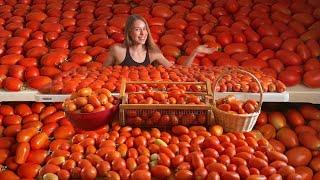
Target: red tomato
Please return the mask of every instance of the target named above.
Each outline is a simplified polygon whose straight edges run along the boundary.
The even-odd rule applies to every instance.
[[[90,180],[91,179],[95,179],[97,175],[97,171],[95,167],[91,166],[86,166],[82,168],[81,173],[81,175],[80,173],[82,179],[86,179]]]
[[[43,88],[48,85],[52,82],[52,79],[46,76],[34,76],[36,77],[31,77],[28,81],[28,86],[35,89],[39,89]]]
[[[34,150],[43,148],[46,144],[48,139],[48,135],[46,133],[42,132],[39,133],[31,138],[30,143],[32,149]]]
[[[131,178],[129,179],[134,180],[151,180],[151,173],[149,171],[145,170],[138,170],[134,171],[131,175]]]
[[[295,71],[291,70],[283,70],[285,71],[281,71],[278,76],[278,79],[283,82],[286,86],[293,86],[299,84],[301,81],[301,77],[299,73]]]
[[[194,177],[193,173],[189,170],[180,170],[176,172],[175,175],[175,179],[178,180],[192,180]]]
[[[313,88],[319,88],[320,86],[320,74],[319,76],[320,70],[318,69],[316,70],[307,71],[303,76],[303,83],[307,86]]]
[[[221,32],[223,33],[219,33],[217,37],[217,41],[223,46],[230,44],[232,41],[232,37],[231,33],[227,32]]]
[[[152,176],[161,178],[170,176],[171,174],[171,172],[169,168],[165,166],[161,165],[157,165],[151,168],[151,170]]]
[[[30,150],[30,144],[26,142],[21,142],[23,143],[19,143],[16,150],[16,156],[15,160],[17,164],[24,164],[26,161],[28,157]]]
[[[29,163],[24,163],[19,166],[17,171],[19,176],[22,178],[35,178],[37,175],[41,167],[39,164]]]
[[[9,91],[20,91],[23,85],[23,83],[20,79],[11,77],[7,77],[7,78],[3,80],[2,85],[3,83],[3,88]]]
[[[0,177],[1,179],[5,179],[16,180],[21,179],[21,175],[20,177],[12,171],[10,170],[4,170],[0,172]]]
[[[45,160],[49,154],[48,151],[40,149],[38,150],[31,150],[29,153],[27,160],[27,162],[38,164],[42,164]]]

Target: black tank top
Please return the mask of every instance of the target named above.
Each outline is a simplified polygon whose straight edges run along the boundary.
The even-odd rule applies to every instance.
[[[130,54],[129,49],[127,46],[126,50],[126,54],[125,59],[119,64],[122,66],[146,66],[150,64],[149,53],[148,54],[148,50],[146,47],[146,55],[145,60],[141,63],[139,63],[133,60]]]

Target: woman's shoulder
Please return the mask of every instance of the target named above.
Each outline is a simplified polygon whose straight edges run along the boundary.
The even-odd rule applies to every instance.
[[[126,50],[126,46],[124,44],[116,43],[117,44],[113,44],[110,48],[110,50],[118,52],[119,51],[121,51]]]

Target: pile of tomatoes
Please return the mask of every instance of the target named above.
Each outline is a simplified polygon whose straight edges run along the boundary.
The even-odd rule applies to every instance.
[[[0,174],[0,179],[38,178],[36,177],[66,179],[71,178],[94,179],[98,177],[104,177],[112,179],[151,179],[151,176],[160,178],[191,179],[195,178],[206,179],[215,179],[220,177],[224,179],[257,178],[270,177],[277,178],[281,176],[292,178],[300,175],[296,172],[293,166],[285,155],[273,149],[268,141],[255,132],[241,133],[237,132],[231,133],[222,133],[222,127],[217,126],[207,129],[202,126],[192,126],[188,128],[182,125],[177,125],[166,131],[153,128],[147,130],[128,126],[122,127],[115,123],[110,126],[106,126],[94,131],[85,131],[74,129],[64,114],[61,103],[52,104],[34,103],[30,104],[19,103],[15,104],[1,104],[0,109],[1,116],[0,161],[2,166]]]
[[[86,113],[97,112],[103,111],[107,109],[112,109],[116,103],[116,101],[109,90],[103,88],[96,91],[92,91],[92,89],[88,87],[80,89],[76,92],[72,93],[70,98],[66,99],[63,105],[66,112]]]
[[[161,66],[155,67],[151,66],[143,67],[144,66],[136,67],[123,67],[119,66],[109,67],[102,67],[96,64],[91,63],[89,67],[80,67],[57,75],[49,86],[45,86],[40,90],[44,93],[63,94],[71,93],[88,86],[94,90],[102,88],[106,88],[112,92],[119,92],[121,88],[121,84],[123,77],[129,81],[160,81],[183,82],[205,82],[207,79],[213,83],[220,74],[230,68],[220,67],[207,67],[195,66],[189,67],[177,66],[169,68],[165,68]],[[243,92],[259,92],[259,87],[252,77],[242,73],[238,73],[234,72],[234,73],[224,76],[217,86],[215,88],[216,91],[224,92],[228,91]],[[265,92],[282,92],[286,90],[286,86],[280,81],[272,77],[261,72],[261,71],[248,68],[247,70],[257,77]],[[141,84],[128,84],[126,91],[132,92],[150,89],[155,87],[159,89],[167,89],[171,87],[161,84],[157,85]],[[179,85],[179,88],[185,90],[199,91],[204,89],[203,87],[186,85]]]
[[[320,166],[320,155],[319,157],[320,138],[319,134],[320,130],[320,109],[315,106],[308,104],[304,104],[296,106],[290,106],[282,109],[277,106],[270,109],[266,109],[266,111],[262,111],[257,121],[256,127],[277,151],[285,154],[288,159],[288,165],[294,167],[287,170],[293,173],[295,172],[300,174],[302,179],[312,179],[312,175],[314,179],[319,178]]]
[[[259,111],[259,105],[257,101],[252,99],[249,99],[244,102],[241,101],[237,99],[236,98],[234,95],[229,95],[229,96],[216,100],[216,104],[217,108],[223,111],[234,114],[248,114],[253,113]]]
[[[198,44],[205,44],[222,50],[209,55],[196,57],[194,64],[208,67],[215,66],[234,66],[253,67],[257,68],[290,86],[302,82],[309,87],[319,87],[319,74],[320,64],[317,58],[320,54],[319,39],[319,26],[320,10],[318,0],[294,1],[282,1],[278,2],[242,0],[221,0],[217,1],[209,0],[190,1],[162,0],[156,3],[146,0],[125,1],[101,0],[94,1],[90,0],[39,0],[35,1],[27,0],[12,0],[2,1],[0,11],[0,87],[10,91],[20,91],[24,85],[33,88],[38,89],[52,82],[52,78],[61,73],[80,66],[89,66],[92,62],[100,64],[104,62],[108,54],[108,49],[112,44],[123,42],[124,38],[123,31],[127,17],[131,14],[139,14],[146,18],[150,27],[151,34],[161,49],[166,58],[178,64],[182,64]],[[116,76],[118,72],[113,72]]]
[[[190,94],[185,93],[183,90],[179,89],[174,89],[172,90],[168,89],[168,92],[164,92],[158,91],[148,90],[144,93],[138,94],[129,94],[128,97],[128,103],[131,104],[204,104],[204,100],[202,100],[202,97],[190,93]]]

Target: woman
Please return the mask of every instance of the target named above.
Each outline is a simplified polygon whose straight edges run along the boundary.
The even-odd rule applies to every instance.
[[[111,47],[109,51],[109,55],[107,59],[104,64],[107,66],[111,65],[134,66],[145,66],[154,62],[157,62],[165,67],[169,67],[174,65],[166,59],[152,38],[150,30],[146,21],[143,17],[135,14],[134,15],[129,16],[125,28],[125,37],[124,44],[116,44]],[[195,49],[187,59],[183,65],[189,66],[191,65],[195,57],[200,54],[208,54],[212,53],[215,49],[209,48],[205,45],[200,45]]]

